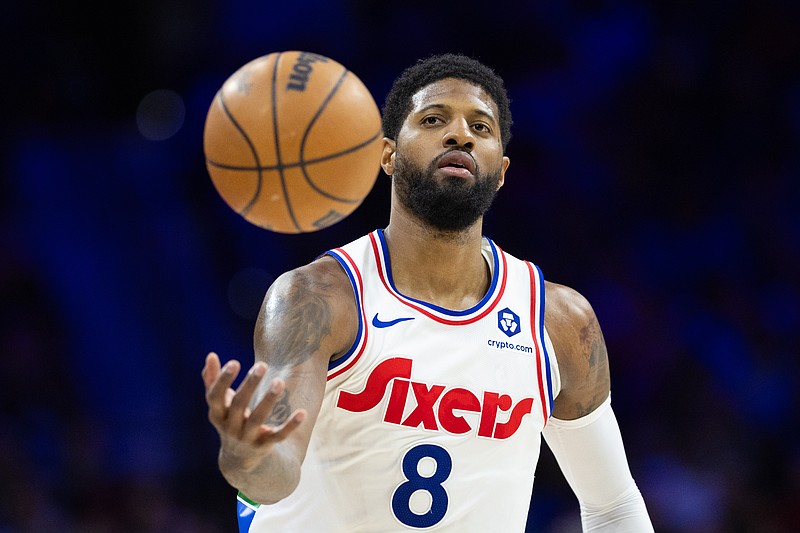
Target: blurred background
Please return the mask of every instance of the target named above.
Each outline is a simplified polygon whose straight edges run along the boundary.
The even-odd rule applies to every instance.
[[[3,87],[0,222],[0,532],[235,532],[235,493],[216,470],[217,435],[208,422],[200,373],[207,350],[250,363],[253,323],[264,292],[277,275],[388,222],[389,180],[384,174],[355,214],[329,229],[306,235],[275,235],[247,223],[222,202],[206,173],[202,148],[203,121],[214,94],[228,76],[252,58],[281,50],[307,50],[331,57],[357,73],[381,104],[394,78],[415,60],[435,52],[466,52],[493,67],[507,82],[515,124],[506,183],[486,221],[486,230],[507,252],[539,263],[548,279],[572,286],[588,297],[602,322],[611,360],[613,398],[632,469],[659,532],[786,532],[800,529],[800,460],[798,402],[800,316],[800,3],[787,0],[700,2],[683,1],[429,2],[194,0],[144,0],[115,3],[33,1],[5,5],[1,23]],[[545,447],[537,474],[528,533],[579,532],[577,503]]]

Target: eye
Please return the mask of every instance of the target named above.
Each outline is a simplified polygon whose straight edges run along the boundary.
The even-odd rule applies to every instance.
[[[439,123],[443,121],[442,120],[441,117],[434,115],[428,115],[430,116],[425,116],[422,120],[422,124],[431,126]]]
[[[485,133],[491,133],[491,129],[487,124],[482,122],[478,122],[478,123],[473,124],[473,128],[480,132]]]

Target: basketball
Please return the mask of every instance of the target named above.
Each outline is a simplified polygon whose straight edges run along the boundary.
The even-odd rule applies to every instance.
[[[323,229],[350,215],[362,202],[372,188],[379,173],[382,147],[382,133],[380,112],[371,93],[356,75],[334,60],[318,54],[301,51],[274,52],[250,61],[235,72],[225,81],[211,103],[205,122],[203,145],[207,169],[215,188],[227,205],[251,223],[268,230],[281,233],[305,233]]]

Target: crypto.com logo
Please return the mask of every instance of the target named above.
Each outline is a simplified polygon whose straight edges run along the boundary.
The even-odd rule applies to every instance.
[[[498,328],[509,337],[511,337],[519,333],[521,329],[519,316],[508,308],[498,311]]]

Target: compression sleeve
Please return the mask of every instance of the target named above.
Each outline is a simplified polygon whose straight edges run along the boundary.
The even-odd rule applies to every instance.
[[[580,506],[583,531],[595,533],[645,533],[654,531],[643,499],[630,471],[617,421],[611,408],[610,397],[590,414],[575,420],[562,420],[551,418],[545,428],[543,434],[569,484],[577,496]]]

